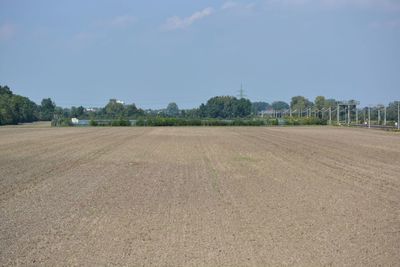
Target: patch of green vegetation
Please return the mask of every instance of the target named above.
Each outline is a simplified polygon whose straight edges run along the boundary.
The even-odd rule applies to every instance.
[[[234,159],[237,161],[244,162],[254,162],[258,161],[256,159],[249,156],[242,155],[238,155],[240,156],[236,156]]]
[[[72,121],[71,123],[71,119],[67,118],[56,118],[51,121],[51,126],[56,127],[62,127],[73,126]]]

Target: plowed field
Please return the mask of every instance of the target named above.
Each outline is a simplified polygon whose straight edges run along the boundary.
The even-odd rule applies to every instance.
[[[256,127],[218,128],[184,127],[174,128],[41,128],[16,127],[0,129],[0,265],[61,265],[202,266],[329,265],[400,265],[400,134],[374,130],[321,127],[275,128]]]

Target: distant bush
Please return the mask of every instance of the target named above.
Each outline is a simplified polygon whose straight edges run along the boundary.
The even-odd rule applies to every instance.
[[[230,120],[226,119],[200,119],[188,118],[155,117],[141,118],[135,121],[133,125],[130,121],[125,119],[111,120],[89,120],[89,126],[151,126],[161,126],[165,127],[172,126],[240,126],[266,126],[289,125],[326,125],[328,121],[316,118],[293,118],[293,117],[274,119],[276,118],[263,119],[259,118],[235,119]],[[72,125],[70,119],[60,119],[57,121],[53,120],[52,126],[67,126]]]
[[[279,123],[278,119],[268,119],[267,121],[267,125],[275,125],[273,126],[279,125]]]
[[[73,126],[73,125],[70,118],[56,118],[51,121],[51,126],[60,127]]]
[[[297,118],[292,117],[288,117],[286,118],[285,119],[285,124],[288,125],[327,125],[327,120],[322,119],[313,117],[300,117],[302,118],[296,117]]]
[[[178,118],[174,118],[154,117],[156,118],[140,119],[136,121],[136,126],[200,126],[202,125],[202,121],[198,119],[188,119]]]
[[[129,120],[119,119],[120,120],[116,120],[112,121],[111,126],[131,126],[131,124]]]
[[[233,121],[232,125],[235,126],[263,126],[268,124],[268,122],[263,120],[247,120],[237,119]]]
[[[93,119],[89,121],[89,126],[131,126],[131,124],[129,120],[120,119],[116,120],[93,120]]]
[[[254,126],[273,125],[277,125],[277,120],[272,120],[248,119],[222,120],[224,119],[192,119],[176,118],[154,117],[156,118],[140,119],[136,121],[136,126]]]

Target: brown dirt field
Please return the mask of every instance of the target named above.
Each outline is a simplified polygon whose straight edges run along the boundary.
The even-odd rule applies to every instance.
[[[374,130],[320,127],[278,128],[189,128],[0,128],[0,265],[66,265],[195,266],[250,266],[283,265],[317,266],[324,265],[392,266],[400,265],[400,134]]]

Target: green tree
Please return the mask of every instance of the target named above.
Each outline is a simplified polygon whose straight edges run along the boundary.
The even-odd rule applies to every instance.
[[[80,118],[85,114],[85,108],[82,106],[76,107],[72,106],[74,107],[71,107],[70,114],[71,117]]]
[[[233,115],[233,110],[231,113],[230,108],[232,107],[228,104],[232,101],[233,97],[227,96],[215,96],[217,97],[213,97],[208,100],[205,106],[206,112],[208,117],[215,118],[223,118],[232,117]]]
[[[37,113],[38,109],[37,105],[26,97],[15,95],[14,98],[15,108],[16,112],[17,110],[18,122],[32,122],[36,120],[37,120]]]
[[[271,106],[272,106],[273,109],[279,111],[283,111],[289,109],[289,105],[286,102],[282,101],[276,101],[274,102],[273,102]]]
[[[15,95],[7,86],[0,86],[0,125],[9,124],[16,124],[22,122],[31,122],[37,120],[38,107],[34,102],[25,97],[19,95]]]
[[[319,118],[322,118],[322,114],[323,114],[321,110],[326,106],[326,100],[324,96],[317,96],[314,101],[314,104],[315,112],[317,112]]]
[[[337,101],[334,99],[326,99],[325,104],[325,108],[335,108],[337,105]]]
[[[234,117],[246,117],[250,115],[251,113],[251,108],[252,106],[250,100],[243,98],[239,99],[235,99],[233,102],[234,109],[233,110]]]
[[[176,103],[172,102],[173,103],[169,103],[166,109],[166,115],[170,117],[176,117],[178,116],[180,111],[179,110],[178,105]]]
[[[387,108],[387,120],[393,121],[397,122],[398,118],[398,101],[390,102]]]
[[[317,96],[315,99],[314,103],[314,107],[319,110],[320,110],[326,106],[326,100],[324,96]]]
[[[270,106],[270,104],[269,103],[260,101],[261,102],[254,102],[253,101],[251,110],[253,114],[257,114],[262,111],[266,111]]]
[[[0,85],[0,95],[13,95],[13,94],[9,87],[8,86],[4,86],[4,87]]]
[[[55,103],[49,98],[46,98],[41,101],[40,110],[40,120],[45,121],[49,121],[53,119],[54,112],[56,107]]]
[[[205,113],[207,117],[214,118],[228,118],[241,117],[245,117],[251,114],[251,110],[252,106],[250,100],[244,98],[238,99],[232,96],[217,96],[209,99],[205,105],[202,104],[199,109],[201,114]]]
[[[297,110],[297,112],[302,112],[306,110],[308,108],[312,107],[313,103],[311,102],[306,98],[302,96],[294,96],[296,97],[292,97],[291,101],[290,106],[292,110]]]
[[[7,94],[3,94],[1,95],[0,96],[0,125],[13,124],[17,123],[14,114],[13,110],[10,104],[11,104],[12,95]]]
[[[125,106],[126,112],[127,117],[132,117],[136,116],[140,114],[141,110],[138,109],[134,103],[133,103],[129,105]]]
[[[125,108],[123,104],[116,101],[118,100],[115,99],[110,99],[108,103],[105,107],[104,110],[106,115],[112,119],[124,117],[125,115]]]
[[[198,115],[199,117],[203,117],[203,118],[208,116],[208,112],[205,104],[202,103],[199,108],[198,111]]]

